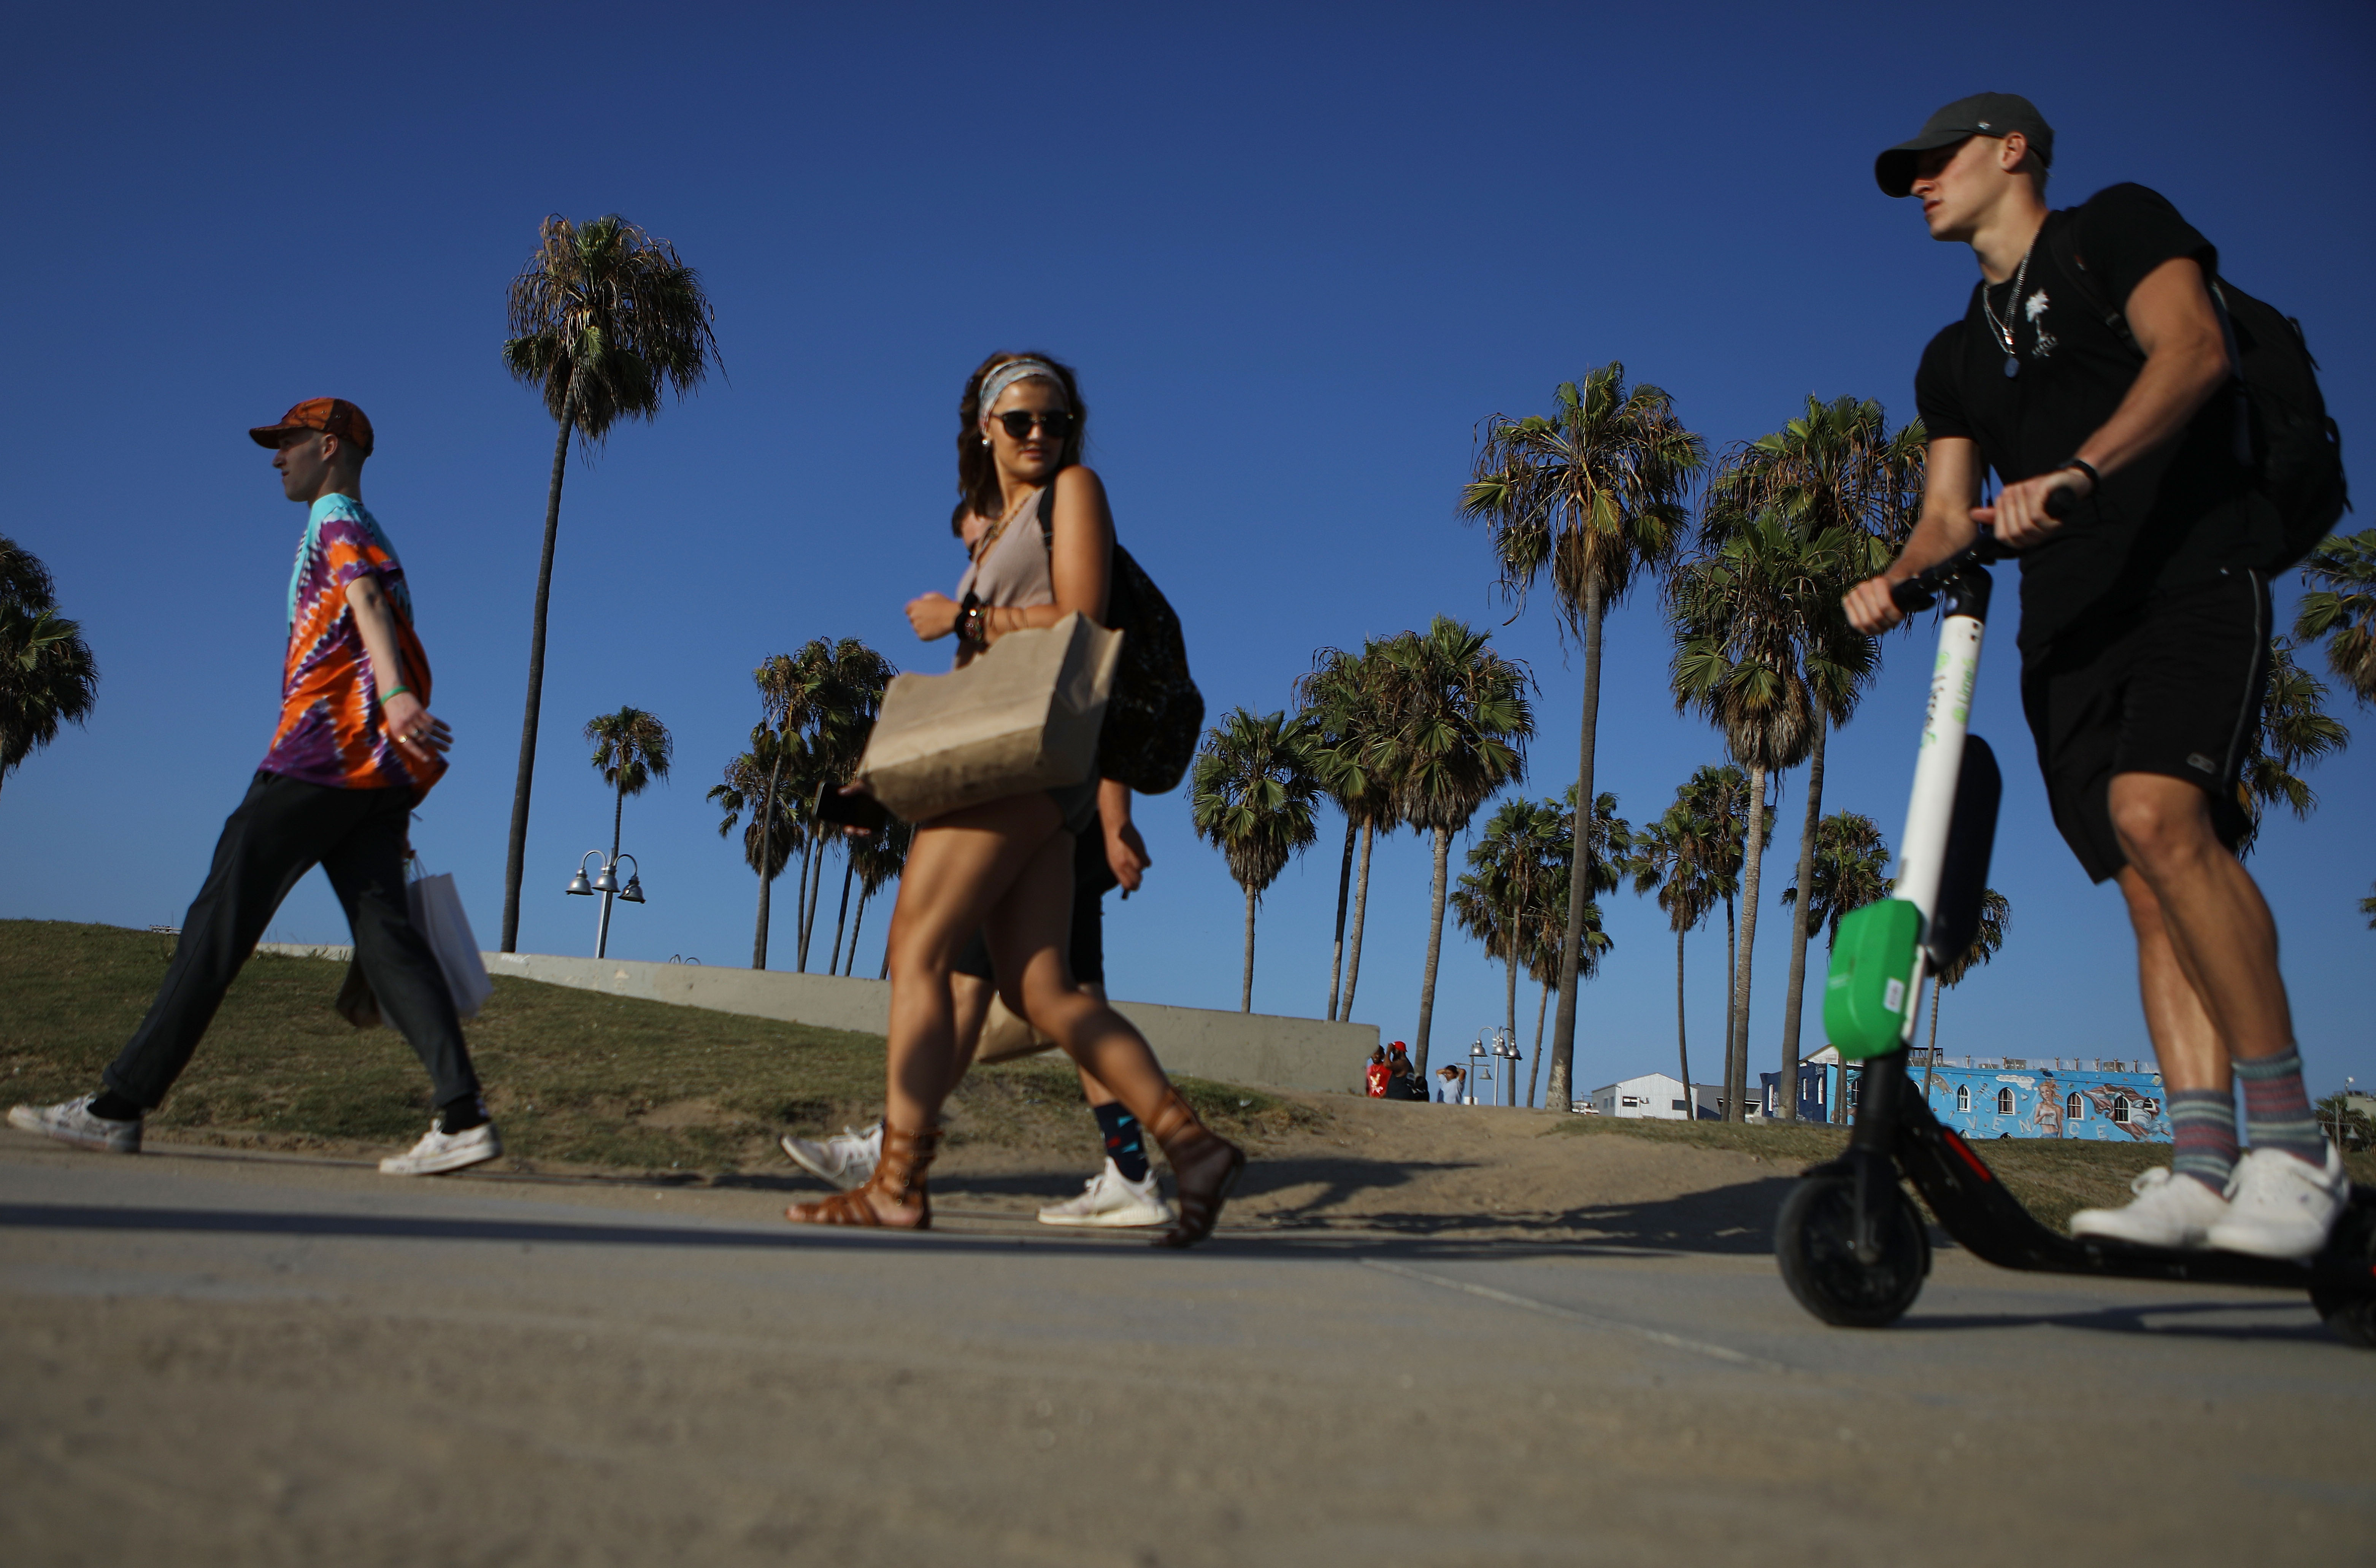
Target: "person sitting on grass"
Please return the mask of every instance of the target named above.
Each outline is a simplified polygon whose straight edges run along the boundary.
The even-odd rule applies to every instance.
[[[225,994],[290,890],[316,863],[326,871],[353,932],[355,959],[385,1017],[408,1039],[430,1074],[436,1113],[429,1131],[410,1152],[382,1160],[383,1173],[414,1176],[452,1170],[497,1158],[502,1146],[484,1108],[451,994],[432,949],[410,920],[404,873],[410,812],[446,770],[450,728],[429,713],[430,670],[415,633],[406,576],[385,533],[360,499],[362,468],[374,447],[371,423],[352,403],[327,398],[303,401],[250,436],[272,450],[287,498],[310,507],[289,591],[290,624],[280,720],[242,803],[225,824],[208,877],[187,914],[158,998],[94,1093],[62,1104],[14,1106],[9,1123],[85,1149],[138,1153],[146,1113],[160,1105],[192,1057]]]

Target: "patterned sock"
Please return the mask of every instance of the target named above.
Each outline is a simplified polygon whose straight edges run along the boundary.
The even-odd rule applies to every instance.
[[[2174,1131],[2173,1173],[2192,1177],[2216,1193],[2225,1194],[2239,1155],[2234,1095],[2220,1090],[2175,1090],[2168,1096],[2167,1111]]]
[[[2282,1053],[2254,1061],[2237,1060],[2234,1064],[2237,1076],[2242,1082],[2246,1123],[2252,1147],[2281,1149],[2323,1170],[2329,1146],[2306,1094],[2298,1048],[2290,1047]]]
[[[1104,1137],[1107,1152],[1123,1176],[1135,1184],[1147,1180],[1151,1169],[1144,1148],[1141,1124],[1122,1104],[1116,1102],[1093,1107]]]

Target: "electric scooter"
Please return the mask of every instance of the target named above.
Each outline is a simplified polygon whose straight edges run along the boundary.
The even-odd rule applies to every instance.
[[[1930,1266],[1930,1242],[1920,1214],[1898,1180],[1909,1182],[1949,1237],[1980,1259],[2012,1269],[2307,1290],[2329,1329],[2350,1345],[2376,1349],[2376,1191],[2356,1185],[2323,1250],[2306,1264],[2058,1235],[2029,1215],[1964,1138],[1935,1118],[1907,1066],[1926,980],[1969,946],[1978,928],[2002,780],[1987,742],[1966,731],[1992,584],[1987,565],[2006,554],[1986,532],[1975,545],[1895,588],[1893,600],[1909,613],[1946,600],[1894,895],[1844,916],[1833,948],[1824,1005],[1828,1038],[1845,1061],[1862,1063],[1862,1082],[1848,1147],[1841,1158],[1808,1169],[1780,1210],[1775,1242],[1781,1274],[1796,1300],[1818,1319],[1835,1326],[1883,1327],[1912,1307]]]

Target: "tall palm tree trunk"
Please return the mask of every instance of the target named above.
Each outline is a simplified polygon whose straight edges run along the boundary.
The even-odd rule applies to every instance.
[[[1243,936],[1243,954],[1241,1012],[1250,1014],[1255,945],[1255,924],[1257,895],[1251,886],[1245,889],[1246,906]]]
[[[826,973],[832,976],[839,971],[844,926],[849,913],[850,885],[854,873],[854,864],[845,845],[845,877],[840,895],[835,939],[829,958]]]
[[[1736,980],[1739,966],[1735,899],[1728,896],[1726,902],[1728,946],[1726,970],[1727,985],[1724,1049],[1721,1069],[1719,1119],[1729,1120],[1731,1116],[1734,1051],[1739,1004]]]
[[[1806,790],[1807,799],[1794,885],[1800,890],[1799,903],[1793,908],[1790,932],[1790,953],[1778,1096],[1782,1120],[1796,1122],[1797,1079],[1809,937],[1807,915],[1812,896],[1815,843],[1820,819],[1828,721],[1819,715],[1811,757]]]
[[[564,400],[549,490],[547,514],[533,610],[528,685],[508,842],[500,951],[517,952],[519,909],[545,655],[550,588],[568,443],[576,410],[575,394]]]
[[[1543,1048],[1550,983],[1547,979],[1542,984],[1538,1004],[1538,1022],[1532,1061],[1530,1064],[1527,1097],[1529,1105],[1534,1104],[1542,1064]]]
[[[826,848],[820,834],[812,829],[814,861],[806,897],[806,906],[802,917],[799,942],[799,972],[805,972],[806,960],[814,931],[816,911],[821,896]]]
[[[1447,896],[1448,864],[1453,829],[1441,826],[1435,828],[1430,931],[1423,972],[1420,1008],[1414,1034],[1412,1057],[1415,1072],[1423,1078],[1427,1069],[1432,1017]]]
[[[1929,1061],[1926,1064],[1924,1093],[1926,1107],[1929,1102],[1935,1078],[1935,1066],[1937,1059],[1937,1034],[1939,1015],[1943,998],[1943,988],[1937,985],[1934,979],[1931,986],[1930,1007],[1928,1033]],[[1843,1092],[1841,1098],[1845,1102],[1845,1081],[1846,1066],[1843,1063]]]
[[[1505,1033],[1514,1052],[1517,1050],[1519,1038],[1516,1033],[1516,1000],[1517,962],[1515,950],[1506,956],[1505,1002]],[[1531,1104],[1533,1091],[1530,1085],[1527,1100],[1517,1103]],[[1511,1067],[1515,1085],[1515,1056]]]
[[[1677,1004],[1679,1067],[1684,1089],[1685,1119],[1696,1122],[1696,1099],[1692,1085],[1689,1063],[1685,1008],[1684,963],[1685,932],[1679,927],[1676,932],[1677,943]]]
[[[1591,820],[1595,800],[1595,742],[1601,668],[1604,609],[1598,575],[1588,573],[1584,588],[1585,651],[1574,853],[1575,861],[1559,970],[1560,999],[1553,1032],[1550,1086],[1550,1102],[1564,1107],[1573,1102],[1573,1069],[1579,970],[1586,908],[1590,900],[1589,856]]]
[[[761,884],[758,901],[752,968],[763,970],[766,968],[771,892],[773,879],[771,839],[774,798],[778,785],[781,765],[779,761],[771,766],[760,820],[759,873]]]
[[[864,911],[871,899],[871,891],[861,886],[858,907],[853,919],[849,954],[841,972],[846,978],[853,973],[861,933]]]
[[[1737,991],[1736,1043],[1732,1053],[1740,1070],[1732,1098],[1732,1120],[1745,1121],[1747,1099],[1747,1047],[1751,1012],[1751,982],[1761,887],[1764,818],[1763,802],[1767,770],[1760,765],[1750,767],[1750,814],[1744,868]]]
[[[1369,885],[1373,825],[1365,819],[1361,832],[1361,845],[1354,901],[1343,1000],[1336,1016],[1339,1020],[1349,1021],[1355,992],[1361,954],[1367,891]]]
[[[1349,813],[1347,819],[1335,923],[1335,935],[1326,1013],[1328,1021],[1337,1021],[1338,1000],[1344,956],[1348,909],[1355,851],[1356,824]]]

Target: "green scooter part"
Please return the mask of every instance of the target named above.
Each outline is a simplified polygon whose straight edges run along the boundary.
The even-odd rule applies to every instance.
[[[1843,918],[1832,948],[1824,1002],[1824,1019],[1828,1039],[1846,1061],[1862,1061],[1898,1049],[1916,1004],[1914,979],[1923,916],[1915,905],[1904,899],[1884,899],[1858,908]]]

